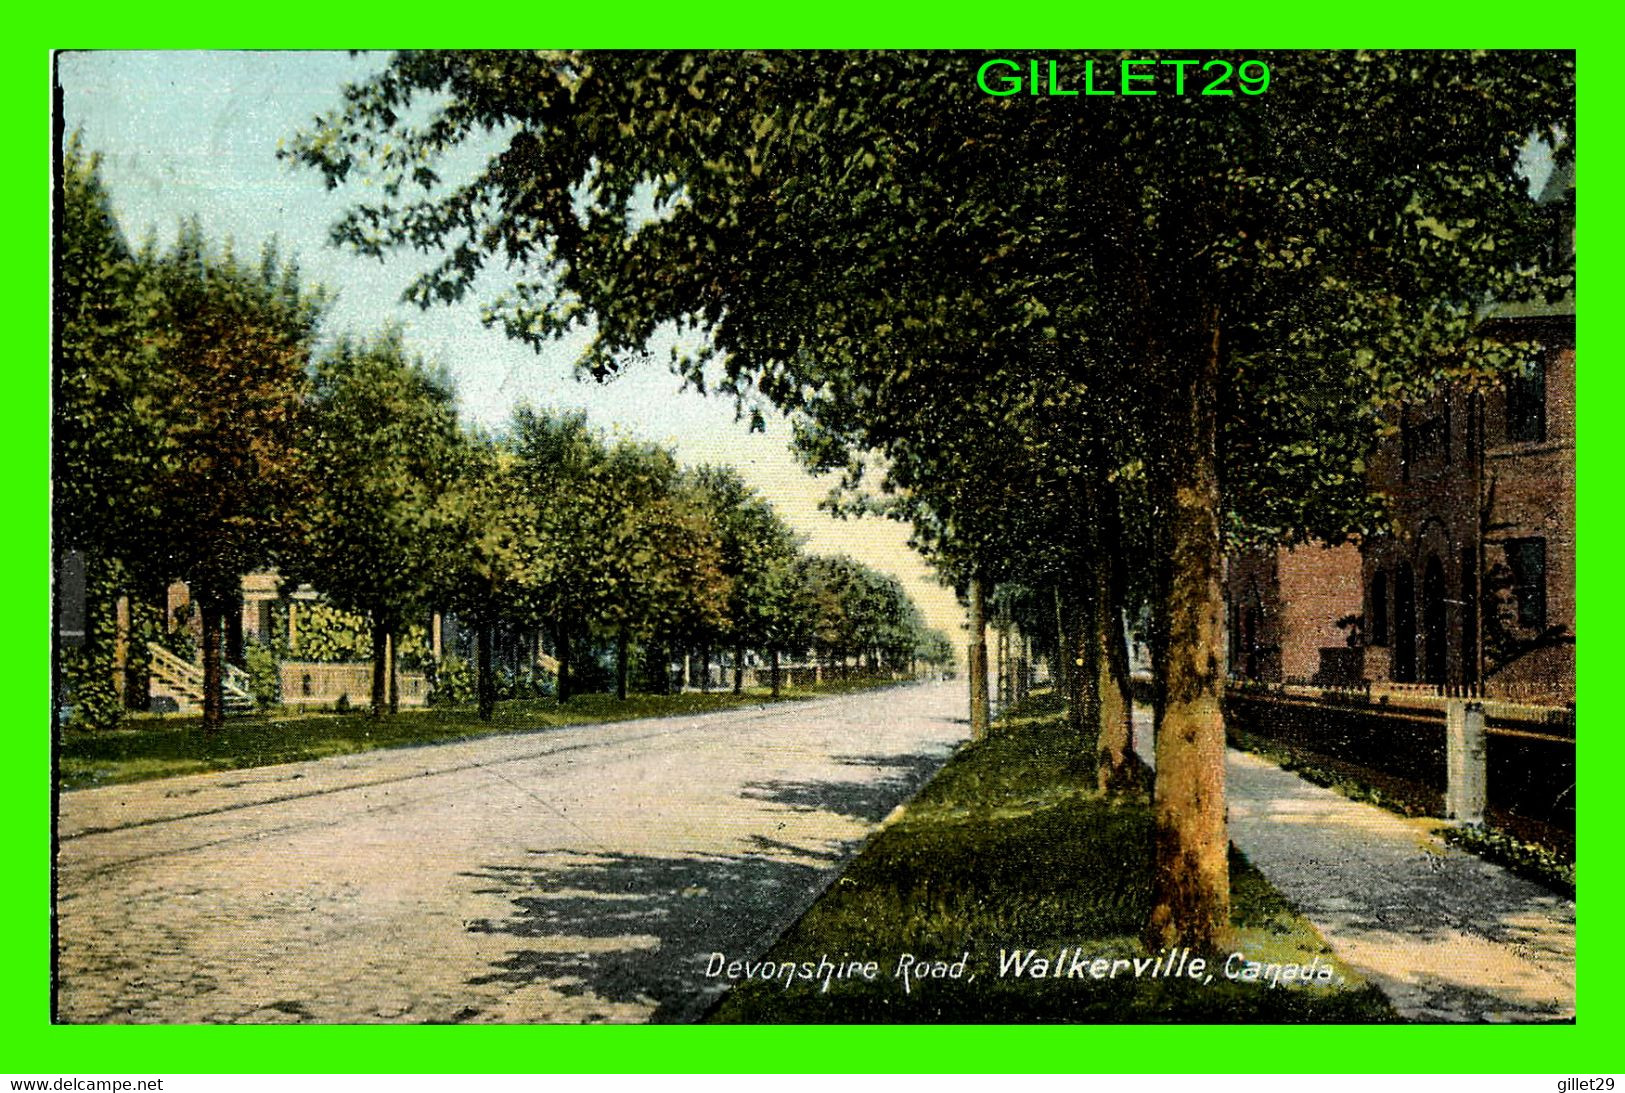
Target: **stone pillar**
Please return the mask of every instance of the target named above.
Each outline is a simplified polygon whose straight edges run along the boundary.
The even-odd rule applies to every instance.
[[[1481,703],[1452,699],[1447,705],[1446,731],[1448,785],[1446,799],[1446,813],[1449,818],[1463,824],[1483,824],[1487,794],[1487,746],[1484,711]]]

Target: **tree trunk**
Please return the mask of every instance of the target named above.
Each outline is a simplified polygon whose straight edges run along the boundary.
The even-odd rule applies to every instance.
[[[224,660],[241,668],[245,663],[245,640],[243,622],[243,602],[239,581],[232,592],[228,594],[223,605],[225,633]]]
[[[203,704],[203,729],[212,731],[224,728],[223,680],[223,630],[226,598],[205,592],[197,599],[202,630]]]
[[[555,633],[556,657],[558,664],[558,673],[556,690],[557,700],[560,705],[565,704],[571,696],[571,645],[567,625],[561,620],[557,625]]]
[[[1153,806],[1156,851],[1153,904],[1144,939],[1151,948],[1180,945],[1207,952],[1218,951],[1229,927],[1229,889],[1224,774],[1225,735],[1221,701],[1225,662],[1215,416],[1220,335],[1215,308],[1204,314],[1203,336],[1176,391],[1171,392],[1169,426],[1164,439],[1170,455],[1165,496],[1167,554],[1161,589],[1166,630],[1156,742],[1156,776]]]
[[[372,717],[381,717],[386,710],[387,704],[388,640],[387,631],[375,615],[371,621],[372,668],[369,712]]]
[[[386,651],[388,694],[388,712],[392,715],[399,713],[398,651],[396,637],[393,628],[386,633]]]
[[[1054,590],[1056,632],[1056,653],[1052,671],[1052,685],[1057,696],[1068,700],[1071,693],[1072,659],[1072,646],[1068,639],[1068,631],[1065,598],[1061,584],[1057,583]]]
[[[970,584],[970,641],[968,653],[968,664],[971,735],[974,742],[984,740],[988,735],[990,720],[988,681],[988,660],[986,640],[986,609],[983,585],[980,577],[973,577]]]
[[[743,686],[744,662],[744,646],[736,644],[733,651],[734,657],[734,669],[733,694],[742,694]]]
[[[1097,783],[1102,792],[1113,793],[1129,791],[1137,787],[1136,761],[1133,755],[1132,696],[1128,679],[1120,600],[1115,593],[1111,558],[1097,555],[1093,565],[1096,587],[1094,621],[1096,632],[1093,644],[1097,647],[1095,691],[1098,705],[1098,760]]]
[[[770,650],[770,675],[771,697],[776,698],[780,697],[781,687],[780,658],[780,650],[775,647]]]
[[[150,704],[151,676],[151,653],[147,643],[158,639],[162,632],[165,596],[165,589],[160,582],[150,582],[129,597],[129,640],[126,655],[124,702],[127,709],[134,711],[145,711]]]
[[[617,632],[617,643],[616,695],[617,699],[624,702],[628,696],[629,636],[624,626]]]
[[[1091,581],[1086,577],[1076,585],[1076,591],[1067,598],[1068,644],[1071,654],[1068,670],[1067,708],[1069,728],[1078,740],[1084,743],[1089,772],[1092,773],[1099,745],[1100,701],[1098,686],[1101,650],[1094,621],[1094,592]]]
[[[490,721],[493,717],[496,698],[493,657],[493,625],[483,617],[477,623],[476,642],[477,709],[480,720]]]

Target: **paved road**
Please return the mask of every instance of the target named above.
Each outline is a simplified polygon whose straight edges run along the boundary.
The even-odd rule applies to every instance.
[[[1381,988],[1403,1018],[1426,1022],[1551,1022],[1575,1016],[1575,903],[1446,843],[1432,832],[1442,820],[1408,819],[1314,785],[1257,756],[1230,749],[1226,773],[1230,839],[1315,924],[1339,958]],[[1148,762],[1152,734],[1148,715],[1137,714],[1136,744]]]
[[[702,974],[708,954],[758,955],[805,909],[879,823],[933,773],[966,735],[961,686],[938,684],[703,716],[567,729],[64,794],[59,819],[59,1015],[68,1022],[617,1022],[693,1020],[720,990]]]

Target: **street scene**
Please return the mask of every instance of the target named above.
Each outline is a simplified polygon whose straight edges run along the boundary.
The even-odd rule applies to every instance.
[[[51,1020],[64,1024],[1565,1024],[1577,1021],[1576,58],[1567,52],[428,51],[380,53],[62,51],[54,60]]]
[[[724,984],[703,974],[711,952],[757,955],[829,884],[867,836],[935,771],[965,734],[958,687],[935,685],[692,718],[651,720],[83,791],[65,797],[59,832],[59,1014],[69,1022],[680,1022],[701,1017]]]

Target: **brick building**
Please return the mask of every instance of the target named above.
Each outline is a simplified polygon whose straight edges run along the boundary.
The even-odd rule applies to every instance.
[[[1352,543],[1333,546],[1318,544],[1239,553],[1227,559],[1226,576],[1231,674],[1243,680],[1356,684],[1362,676],[1358,621],[1362,607],[1361,554]]]
[[[1400,411],[1396,435],[1377,446],[1368,473],[1372,490],[1386,496],[1394,533],[1331,550],[1311,547],[1229,559],[1226,591],[1230,614],[1231,671],[1236,677],[1278,681],[1429,683],[1482,688],[1493,696],[1551,702],[1571,701],[1574,693],[1575,590],[1575,310],[1572,296],[1560,302],[1494,307],[1479,327],[1482,338],[1533,343],[1537,348],[1520,372],[1487,389],[1450,388]],[[1573,167],[1555,170],[1539,199],[1573,204]],[[1564,236],[1553,245],[1572,248],[1572,216]],[[1352,557],[1358,570],[1351,586],[1348,568]]]

